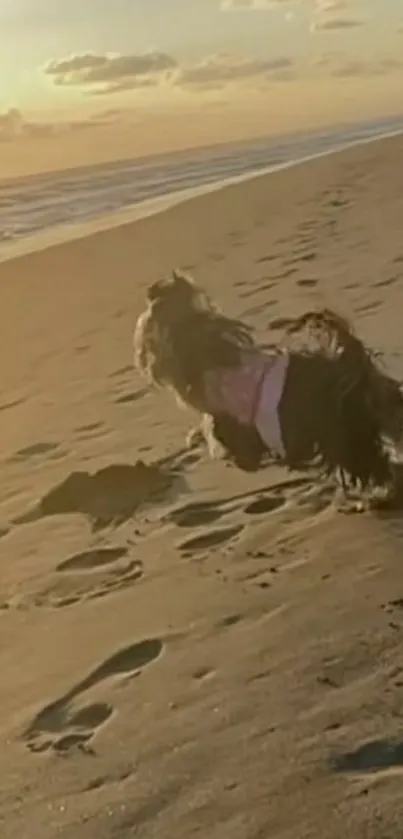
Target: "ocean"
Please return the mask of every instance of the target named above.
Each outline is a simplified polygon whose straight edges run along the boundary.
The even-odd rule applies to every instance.
[[[235,143],[155,157],[136,159],[26,177],[0,182],[0,256],[7,257],[7,251],[14,245],[25,238],[57,231],[69,233],[67,227],[97,220],[115,213],[136,208],[136,216],[147,215],[170,204],[178,202],[194,194],[217,188],[227,183],[286,167],[303,160],[333,152],[348,146],[393,134],[403,132],[403,117],[369,121],[324,131],[263,138],[252,141]]]

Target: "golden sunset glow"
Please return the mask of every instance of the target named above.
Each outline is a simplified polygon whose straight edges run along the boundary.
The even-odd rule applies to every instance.
[[[399,113],[403,80],[403,13],[398,0],[299,0],[192,0],[117,0],[112,4],[106,0],[2,0],[0,7],[0,175],[126,157],[254,136],[326,125],[345,120]]]

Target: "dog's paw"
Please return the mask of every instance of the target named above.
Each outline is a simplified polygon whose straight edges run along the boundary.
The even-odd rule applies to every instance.
[[[192,450],[206,444],[206,439],[203,430],[199,425],[189,431],[186,437],[186,447],[188,450]]]

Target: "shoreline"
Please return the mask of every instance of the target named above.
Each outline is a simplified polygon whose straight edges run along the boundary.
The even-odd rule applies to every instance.
[[[14,242],[0,245],[0,264],[75,241],[87,238],[117,228],[127,226],[151,217],[160,215],[179,205],[187,203],[209,194],[220,192],[229,187],[235,186],[286,170],[292,169],[313,161],[337,155],[354,148],[401,136],[403,132],[403,128],[377,135],[347,142],[313,154],[269,166],[231,177],[176,191],[154,198],[141,201],[126,208],[87,221],[58,226],[53,229],[22,237]]]

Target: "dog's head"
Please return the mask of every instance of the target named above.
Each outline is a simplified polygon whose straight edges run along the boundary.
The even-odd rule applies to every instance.
[[[148,306],[138,320],[135,332],[135,363],[139,371],[157,384],[173,387],[182,400],[208,413],[208,409],[205,405],[204,380],[206,372],[221,367],[232,367],[238,365],[241,349],[255,347],[250,328],[241,322],[223,315],[211,298],[186,275],[175,270],[170,277],[157,281],[150,286],[147,293]]]
[[[178,270],[174,270],[170,276],[157,281],[150,285],[147,291],[147,307],[138,319],[134,333],[135,365],[139,372],[158,384],[179,385],[178,376],[178,366],[186,341],[190,344],[195,313],[216,311],[216,307],[205,293],[190,278]]]
[[[177,322],[188,317],[194,311],[217,311],[217,307],[203,289],[197,286],[191,277],[175,269],[170,276],[157,281],[148,288],[147,297],[150,306],[154,308],[165,324]]]

